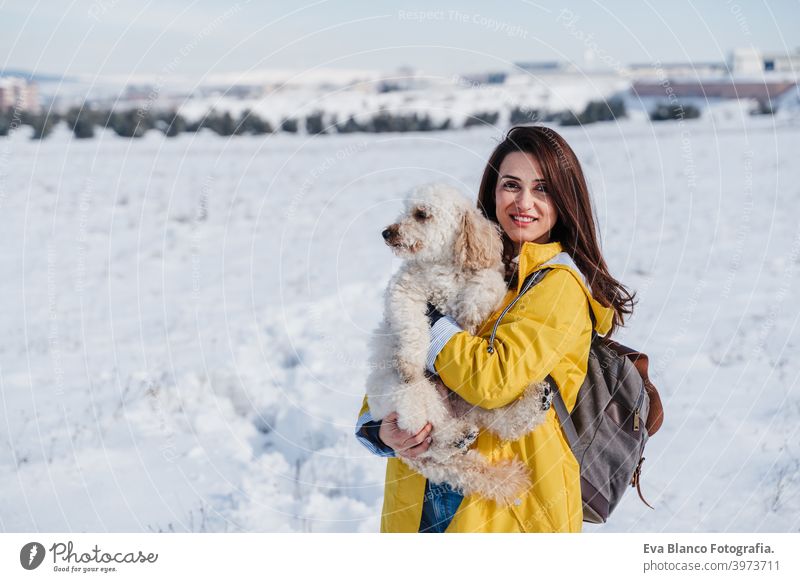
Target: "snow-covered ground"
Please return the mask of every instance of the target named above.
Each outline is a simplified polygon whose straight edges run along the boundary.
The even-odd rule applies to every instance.
[[[0,284],[3,334],[0,338],[0,435],[0,531],[378,531],[385,460],[370,455],[352,436],[363,392],[367,340],[380,315],[382,289],[396,265],[379,232],[396,214],[405,191],[420,182],[445,179],[474,196],[482,168],[500,133],[489,129],[418,134],[238,137],[230,140],[203,133],[166,139],[153,131],[141,140],[126,140],[107,132],[92,140],[75,141],[62,126],[47,141],[28,141],[25,128],[0,142],[0,251],[4,275]],[[614,275],[639,293],[638,309],[619,340],[647,351],[666,407],[666,424],[647,446],[641,488],[656,510],[647,509],[631,490],[608,525],[585,531],[798,531],[800,527],[800,417],[798,304],[800,241],[799,125],[789,120],[728,115],[652,125],[638,120],[561,129],[583,162],[596,201],[604,250]]]

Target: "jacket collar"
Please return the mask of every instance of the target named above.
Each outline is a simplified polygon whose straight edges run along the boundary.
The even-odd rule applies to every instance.
[[[531,273],[545,267],[566,269],[578,280],[582,287],[595,317],[595,330],[601,335],[606,335],[611,328],[614,312],[612,308],[601,305],[591,294],[591,290],[583,274],[566,251],[564,251],[560,242],[556,241],[548,243],[543,243],[524,242],[519,255],[514,260],[518,262],[519,274],[517,284],[517,295],[526,279]]]
[[[524,242],[517,258],[519,273],[517,287],[518,292],[527,277],[547,261],[553,258],[558,254],[564,250],[560,242],[555,241],[548,243],[544,243]]]

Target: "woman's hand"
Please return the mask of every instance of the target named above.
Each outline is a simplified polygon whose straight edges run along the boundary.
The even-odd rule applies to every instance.
[[[415,434],[401,430],[397,425],[397,413],[393,412],[382,419],[378,435],[383,443],[390,447],[400,456],[410,458],[414,458],[425,452],[429,448],[431,441],[430,433],[432,429],[432,425],[428,423],[417,433]]]

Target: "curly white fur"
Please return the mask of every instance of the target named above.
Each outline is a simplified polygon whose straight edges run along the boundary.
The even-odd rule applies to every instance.
[[[400,457],[411,467],[435,483],[447,482],[467,494],[475,493],[504,504],[511,502],[531,483],[525,464],[515,459],[493,464],[477,452],[468,448],[475,440],[481,427],[489,430],[504,440],[517,440],[543,422],[542,398],[548,385],[544,382],[531,385],[520,398],[505,407],[489,410],[471,405],[427,375],[425,365],[430,338],[426,307],[429,302],[453,318],[467,331],[474,333],[499,305],[506,291],[503,275],[500,234],[496,226],[488,220],[455,189],[442,184],[429,184],[416,189],[407,200],[405,210],[396,223],[386,228],[386,241],[405,262],[387,287],[384,319],[375,333],[371,357],[371,372],[367,381],[368,400],[372,417],[379,420],[393,411],[398,412],[398,427],[415,434],[429,422],[432,426],[432,442],[427,451],[415,459]]]

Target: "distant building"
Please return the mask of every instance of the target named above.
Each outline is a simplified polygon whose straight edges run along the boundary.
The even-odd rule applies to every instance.
[[[800,75],[800,50],[793,53],[763,53],[758,49],[750,47],[733,49],[726,62],[644,63],[632,64],[625,68],[628,77],[639,81],[654,80],[687,81],[691,80],[705,84],[710,80],[717,82],[724,78],[741,78],[752,77],[763,78],[771,82],[778,79],[786,81],[796,81]]]
[[[721,62],[702,62],[664,63],[654,62],[652,63],[637,63],[629,65],[625,69],[627,76],[633,79],[656,79],[673,78],[692,79],[727,76],[730,72],[728,66]]]
[[[38,90],[37,84],[20,77],[0,77],[0,110],[15,109],[22,111],[38,112],[40,108]]]
[[[461,75],[460,78],[464,82],[475,85],[491,85],[502,84],[506,81],[508,74],[505,72],[499,71],[501,72],[492,72],[472,74]]]
[[[528,62],[518,62],[513,65],[518,69],[525,72],[536,74],[573,73],[579,72],[578,68],[573,64],[557,61],[532,61]]]
[[[668,94],[680,99],[706,100],[729,99],[755,99],[765,108],[772,108],[775,101],[789,90],[796,90],[800,69],[800,53],[786,53],[776,54],[764,53],[754,48],[740,48],[732,51],[726,63],[684,63],[631,65],[628,70],[633,80],[630,92],[640,98],[667,98]]]
[[[705,100],[716,99],[754,99],[765,106],[770,106],[777,98],[796,87],[797,83],[790,81],[764,81],[758,82],[731,79],[720,81],[709,80],[692,82],[670,82],[665,86],[659,83],[644,81],[637,81],[632,84],[631,92],[638,97],[659,97],[664,99],[668,97],[667,90],[678,99],[693,98]]]
[[[787,73],[796,77],[800,74],[800,49],[792,53],[762,53],[756,48],[740,48],[732,51],[729,61],[733,73],[743,75],[753,75],[777,73]]]

